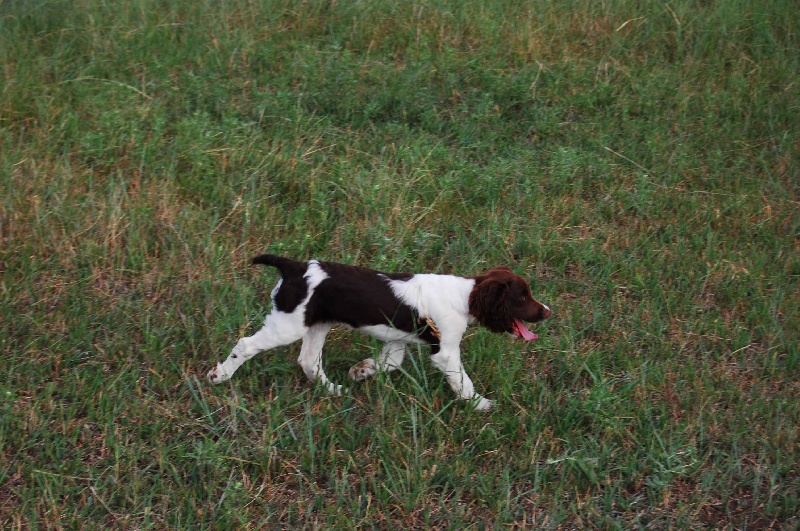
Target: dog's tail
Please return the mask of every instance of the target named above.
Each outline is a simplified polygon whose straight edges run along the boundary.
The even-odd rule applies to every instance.
[[[292,259],[270,254],[263,254],[257,256],[252,259],[252,265],[259,264],[275,267],[280,270],[282,277],[287,277],[302,276],[307,268],[307,264],[296,261]]]

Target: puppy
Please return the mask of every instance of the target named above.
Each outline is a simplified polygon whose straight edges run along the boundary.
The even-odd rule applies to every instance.
[[[493,268],[481,275],[469,277],[432,274],[384,273],[363,267],[313,260],[306,263],[274,255],[264,254],[254,258],[252,263],[277,267],[282,277],[272,291],[273,311],[266,316],[263,327],[253,335],[239,339],[229,356],[208,373],[208,380],[215,384],[228,380],[242,364],[258,353],[303,339],[298,362],[309,379],[324,384],[330,394],[339,395],[343,388],[329,381],[322,367],[322,347],[327,334],[335,324],[341,324],[381,339],[386,343],[377,359],[367,358],[350,369],[350,378],[359,381],[381,370],[391,371],[399,367],[404,359],[408,344],[431,344],[431,362],[444,374],[449,385],[460,399],[473,401],[477,409],[488,410],[493,404],[476,392],[472,381],[465,371],[461,361],[460,342],[469,324],[476,323],[496,333],[505,333],[529,341],[538,339],[523,322],[537,323],[551,316],[551,310],[532,296],[529,284],[506,267]]]

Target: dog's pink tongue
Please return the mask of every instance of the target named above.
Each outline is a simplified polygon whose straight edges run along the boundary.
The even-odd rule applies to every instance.
[[[538,335],[529,331],[521,320],[515,318],[515,325],[518,335],[527,341],[538,339]]]

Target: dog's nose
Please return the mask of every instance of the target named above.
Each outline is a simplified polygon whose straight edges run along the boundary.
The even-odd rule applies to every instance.
[[[544,309],[543,311],[543,315],[544,319],[546,319],[550,317],[552,313],[551,309],[546,305],[543,305]]]

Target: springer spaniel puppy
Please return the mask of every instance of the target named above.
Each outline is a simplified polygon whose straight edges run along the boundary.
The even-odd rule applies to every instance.
[[[493,403],[477,393],[461,362],[460,343],[468,325],[475,322],[497,333],[507,333],[528,341],[539,337],[527,329],[523,321],[534,323],[542,321],[551,315],[551,310],[532,296],[529,285],[508,268],[494,268],[481,275],[472,277],[432,274],[383,273],[362,267],[312,260],[307,263],[264,253],[251,262],[276,267],[283,276],[272,291],[273,311],[266,316],[263,327],[252,336],[239,339],[228,358],[209,372],[207,378],[214,385],[228,380],[243,363],[260,352],[303,339],[298,362],[309,379],[324,384],[330,394],[339,395],[343,388],[328,381],[321,364],[323,342],[333,325],[340,324],[365,332],[386,342],[377,360],[368,357],[350,370],[351,379],[360,381],[380,370],[392,371],[402,364],[408,343],[431,345],[431,362],[445,374],[448,383],[459,398],[473,401],[478,410],[488,410]]]

